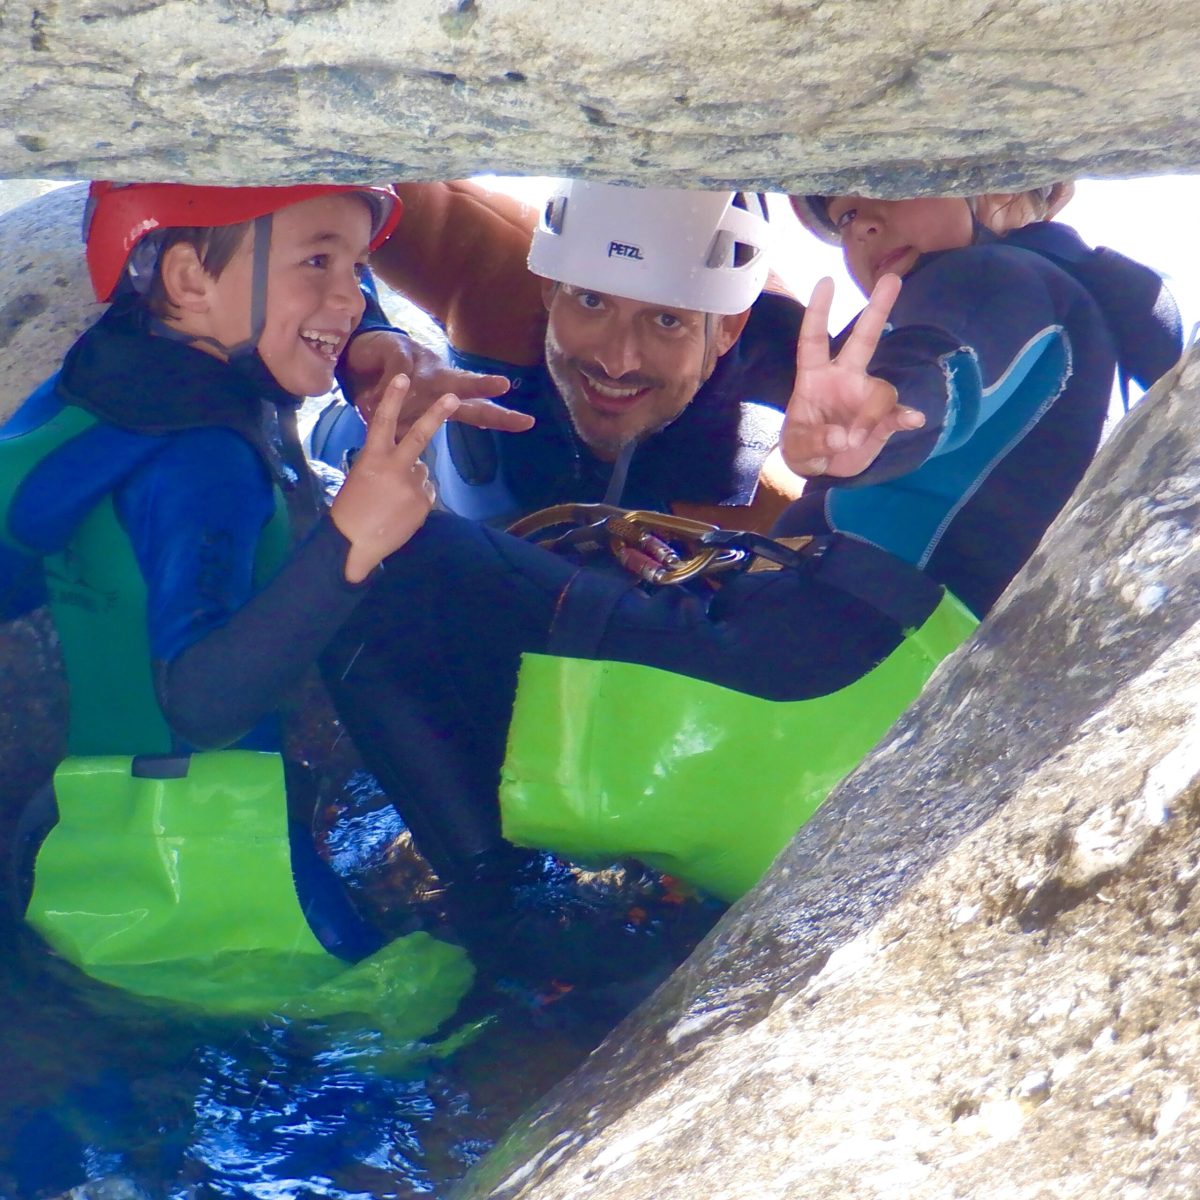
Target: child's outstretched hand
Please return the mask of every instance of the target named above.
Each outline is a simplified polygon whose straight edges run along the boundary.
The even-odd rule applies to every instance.
[[[784,460],[790,469],[801,476],[830,475],[846,478],[858,474],[873,462],[893,433],[922,427],[925,415],[900,404],[894,385],[866,373],[900,289],[900,278],[887,273],[879,279],[865,308],[836,358],[829,359],[828,319],[835,285],[829,277],[818,282],[803,320],[798,341],[796,382],[785,416],[780,448]]]
[[[410,380],[400,374],[390,381],[369,423],[365,441],[331,509],[331,519],[351,544],[344,573],[348,582],[358,583],[389,555],[404,545],[424,522],[435,500],[435,489],[420,456],[440,426],[453,414],[461,401],[450,393],[435,401],[397,441],[397,431]]]

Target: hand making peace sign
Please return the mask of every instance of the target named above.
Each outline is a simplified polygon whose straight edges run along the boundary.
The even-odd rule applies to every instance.
[[[802,476],[829,475],[847,478],[860,473],[875,460],[892,433],[920,428],[925,422],[924,414],[900,404],[895,386],[866,373],[902,284],[898,276],[886,273],[879,279],[864,310],[837,356],[830,360],[828,322],[834,287],[832,279],[819,280],[802,322],[797,349],[796,381],[786,412],[780,446],[782,457],[791,470]]]
[[[426,519],[435,499],[434,486],[420,457],[439,427],[459,408],[459,398],[448,393],[433,403],[398,439],[397,435],[403,427],[402,412],[411,381],[399,374],[390,381],[368,425],[366,439],[332,507],[330,516],[351,545],[343,574],[350,583],[360,582],[387,556],[405,544]]]

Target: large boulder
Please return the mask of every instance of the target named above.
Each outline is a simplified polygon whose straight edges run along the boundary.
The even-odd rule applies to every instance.
[[[748,0],[602,0],[566,7],[523,0],[270,0],[197,3],[171,0],[92,0],[87,4],[9,4],[1,21],[0,176],[34,178],[191,178],[212,182],[292,181],[323,177],[455,177],[483,170],[519,174],[563,173],[660,183],[738,183],[812,191],[875,189],[888,195],[1046,181],[1057,177],[1185,170],[1200,165],[1195,63],[1200,60],[1200,27],[1192,0],[1097,4],[1094,0]]]
[[[1195,1197],[1200,1156],[1200,1014],[1195,954],[1200,925],[1200,468],[1200,355],[1195,354],[1122,424],[1031,562],[973,640],[944,664],[915,705],[674,977],[511,1133],[456,1194],[459,1200],[686,1200],[1011,1198],[1017,1200],[1165,1200]]]
[[[87,275],[81,232],[87,186],[78,183],[27,201],[0,218],[0,280],[7,280],[0,294],[0,421],[4,421],[31,390],[56,370],[63,356],[81,332],[98,317],[105,307],[95,301]]]
[[[54,371],[71,343],[104,309],[94,299],[88,280],[80,234],[86,188],[81,184],[41,194],[42,186],[31,183],[4,186],[1,206],[25,199],[0,219],[0,280],[6,281],[0,292],[0,423],[6,420],[29,392]],[[47,779],[64,752],[67,714],[67,694],[55,637],[46,611],[16,621],[0,622],[0,844],[5,843],[4,832],[30,794]]]

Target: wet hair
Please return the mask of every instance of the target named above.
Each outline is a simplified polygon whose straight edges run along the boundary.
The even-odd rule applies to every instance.
[[[997,211],[1005,211],[1026,203],[1033,212],[1035,220],[1045,220],[1049,212],[1052,187],[1040,187],[1013,193],[1007,201],[997,206]],[[969,201],[973,212],[976,212],[978,197],[972,197]]]
[[[252,220],[231,225],[212,227],[178,227],[163,231],[155,241],[156,258],[152,278],[142,300],[143,305],[153,314],[161,318],[171,315],[172,306],[161,277],[161,264],[167,251],[175,245],[183,243],[193,247],[205,272],[215,279],[220,277],[252,226]]]
[[[1053,184],[1012,193],[1004,203],[996,206],[989,211],[1003,214],[1012,211],[1024,218],[1008,228],[1014,228],[1019,224],[1052,219],[1073,195],[1074,187],[1071,181],[1060,181]],[[828,203],[832,196],[810,194],[791,196],[792,207],[802,224],[819,238],[829,244],[837,245],[841,244],[841,234],[828,216]],[[987,195],[1000,195],[1005,193],[989,193],[982,196],[964,197],[978,226],[981,222],[979,202]],[[986,227],[992,227],[989,220]]]

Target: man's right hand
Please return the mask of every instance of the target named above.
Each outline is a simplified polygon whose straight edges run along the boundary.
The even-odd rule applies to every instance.
[[[402,374],[411,381],[397,420],[399,437],[437,400],[448,393],[458,396],[461,403],[451,419],[480,427],[512,432],[526,431],[535,423],[532,417],[492,402],[492,398],[502,396],[510,388],[509,380],[502,375],[481,375],[447,366],[436,353],[405,334],[389,330],[369,330],[354,337],[347,350],[345,363],[351,379],[355,405],[368,425],[391,380]]]

